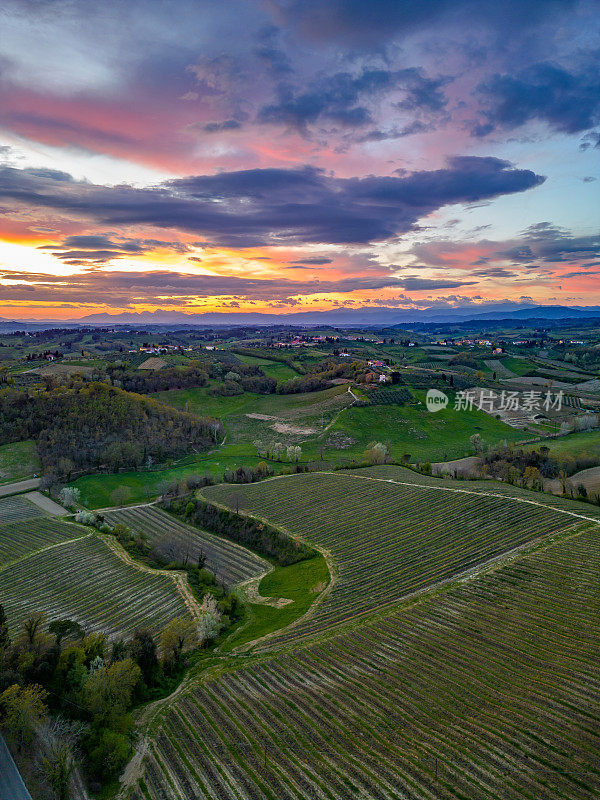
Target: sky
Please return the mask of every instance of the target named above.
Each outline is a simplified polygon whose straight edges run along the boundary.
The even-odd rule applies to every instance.
[[[0,317],[12,319],[75,319],[102,312],[184,311],[250,311],[274,313],[372,306],[411,309],[486,307],[498,302],[574,305],[600,305],[600,5],[596,0],[225,0],[4,0],[0,10]]]

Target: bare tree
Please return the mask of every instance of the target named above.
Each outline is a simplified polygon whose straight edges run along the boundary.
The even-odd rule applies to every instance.
[[[39,752],[38,761],[38,768],[50,786],[57,800],[69,800],[72,780],[76,770],[79,758],[78,743],[85,727],[83,723],[71,721],[59,717],[43,724],[38,733]]]
[[[230,504],[234,507],[236,514],[239,514],[240,509],[245,507],[246,499],[245,495],[241,492],[236,492],[231,496],[230,500]]]

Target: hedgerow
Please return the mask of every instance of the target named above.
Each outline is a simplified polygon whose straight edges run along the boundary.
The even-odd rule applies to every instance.
[[[291,538],[280,530],[266,523],[248,516],[217,506],[203,499],[178,498],[165,501],[164,507],[171,512],[183,517],[193,524],[238,543],[271,560],[282,567],[313,557],[316,551],[296,538]]]

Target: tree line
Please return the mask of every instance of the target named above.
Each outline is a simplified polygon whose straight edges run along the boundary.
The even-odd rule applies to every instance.
[[[233,496],[235,511],[218,507],[203,499],[193,498],[165,498],[161,504],[164,508],[197,526],[240,544],[263,556],[281,566],[286,566],[316,556],[315,550],[297,539],[293,539],[274,527],[248,516],[239,513],[244,504],[243,495]]]

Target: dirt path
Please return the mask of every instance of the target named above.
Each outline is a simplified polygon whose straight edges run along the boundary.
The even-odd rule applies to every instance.
[[[148,566],[138,561],[131,556],[127,552],[114,537],[109,534],[102,534],[98,533],[99,538],[125,563],[134,568],[140,571],[156,575],[164,575],[173,581],[191,615],[197,623],[203,616],[200,605],[194,596],[187,582],[187,574],[176,571],[157,569]]]
[[[280,608],[293,602],[293,599],[284,598],[266,597],[259,594],[259,585],[262,580],[272,569],[258,576],[255,576],[237,586],[244,591],[247,601],[253,603],[267,605],[274,608]]]
[[[91,512],[101,514],[114,511],[130,510],[132,509],[148,507],[157,504],[159,500],[155,500],[144,503],[129,505],[121,506],[107,507],[96,509],[91,509]]]
[[[38,478],[29,479],[15,482],[0,485],[0,497],[8,496],[13,494],[17,494],[33,490],[38,488],[40,484],[40,479]]]
[[[38,491],[25,493],[24,497],[45,512],[54,516],[64,516],[70,513],[63,507],[51,499],[47,497]]]

